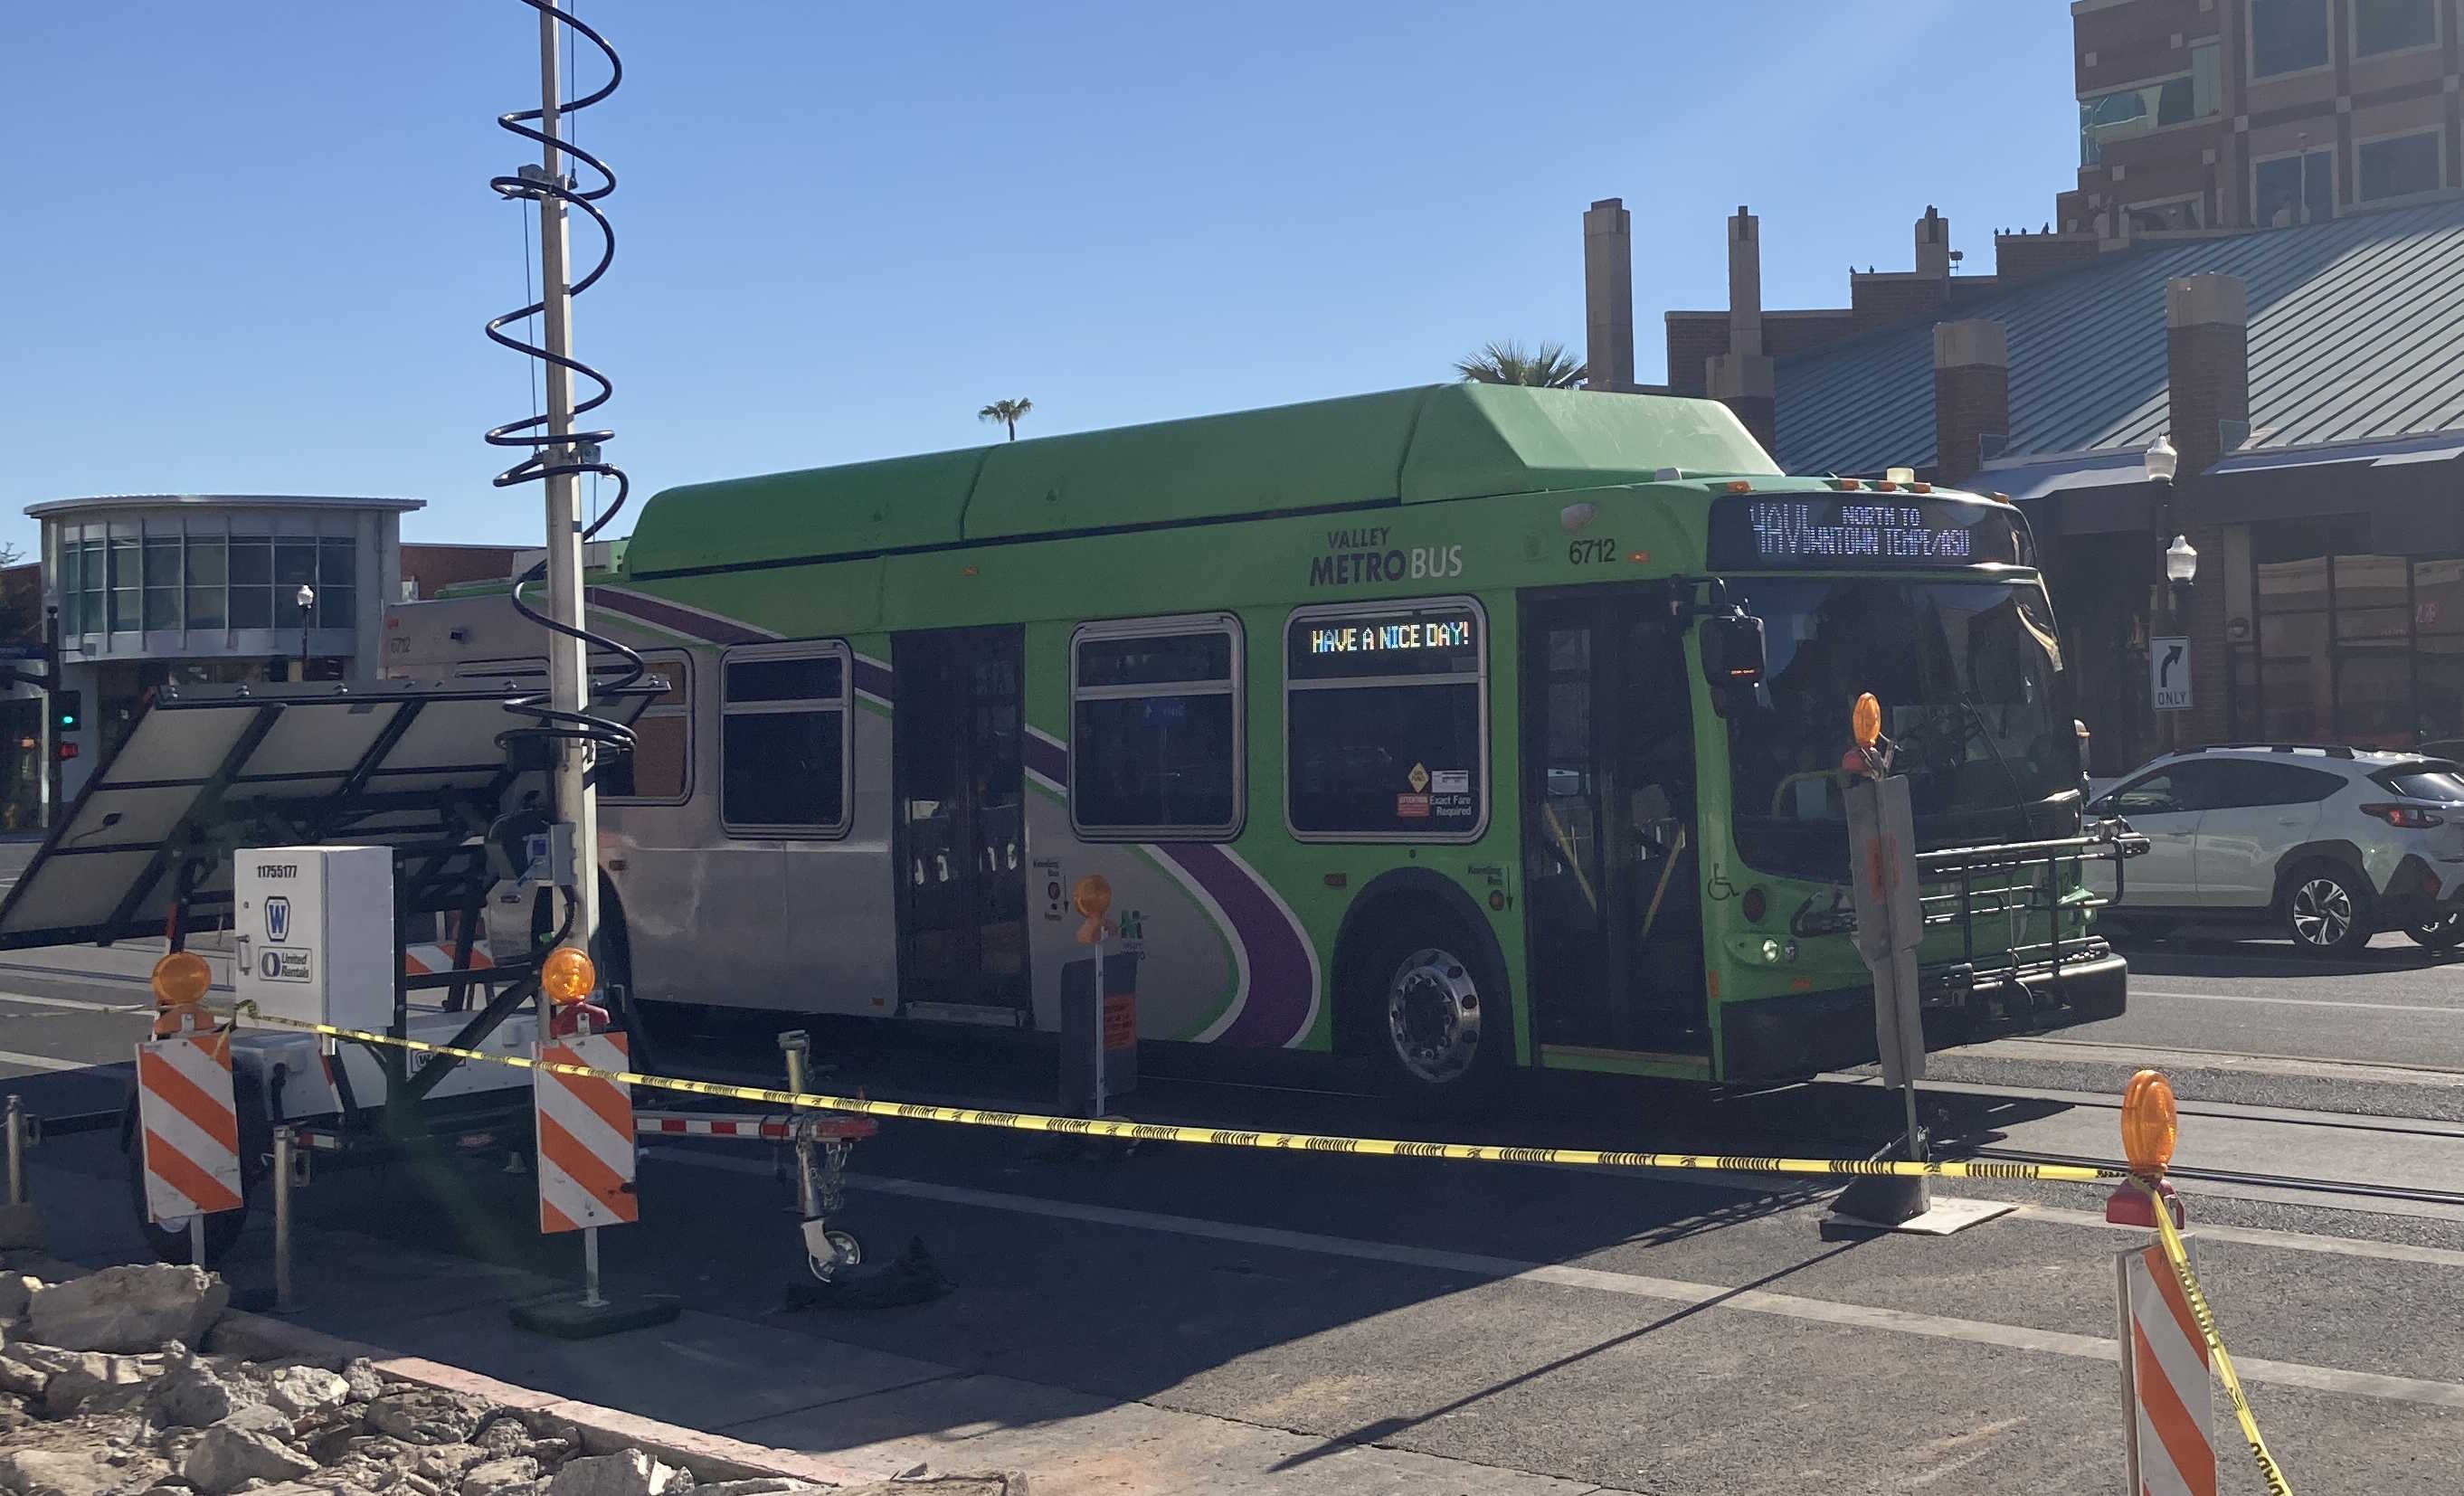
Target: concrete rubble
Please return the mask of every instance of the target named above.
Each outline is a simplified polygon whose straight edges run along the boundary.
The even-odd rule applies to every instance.
[[[583,1427],[545,1413],[499,1406],[478,1397],[387,1378],[366,1361],[261,1363],[203,1350],[231,1297],[220,1277],[191,1267],[147,1265],[114,1267],[52,1285],[15,1271],[0,1273],[0,1496],[1026,1496],[1020,1476],[918,1478],[837,1488],[783,1476],[699,1481],[694,1470],[637,1446],[587,1453]]]

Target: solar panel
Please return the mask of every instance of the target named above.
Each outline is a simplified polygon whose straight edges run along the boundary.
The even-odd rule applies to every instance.
[[[552,798],[545,769],[515,766],[495,739],[529,720],[507,712],[505,689],[390,681],[353,687],[319,685],[158,688],[114,757],[88,781],[0,907],[0,950],[160,935],[175,903],[194,918],[229,908],[231,852],[250,846],[346,844],[392,846],[400,865],[417,869],[399,890],[415,912],[451,907],[440,891],[484,875],[484,832],[498,815],[525,805],[544,808]],[[651,677],[617,693],[594,693],[593,713],[629,724],[666,687]]]

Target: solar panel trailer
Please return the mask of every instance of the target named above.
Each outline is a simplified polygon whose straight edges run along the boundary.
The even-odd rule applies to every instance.
[[[559,933],[539,928],[529,950],[493,950],[490,965],[474,967],[473,943],[490,897],[522,870],[526,840],[549,821],[548,768],[499,739],[530,719],[509,712],[503,688],[468,682],[440,686],[390,680],[370,686],[254,686],[159,689],[117,753],[68,808],[0,908],[0,950],[164,937],[172,949],[232,921],[235,856],[253,847],[381,846],[391,854],[393,904],[389,1036],[525,1054],[538,1035],[539,962]],[[435,1055],[417,1063],[402,1046],[332,1040],[292,1027],[243,1027],[231,1037],[246,1181],[263,1177],[275,1126],[290,1124],[327,1157],[368,1162],[428,1139],[520,1138],[531,1125],[528,1073]],[[438,915],[455,921],[452,968],[412,975],[401,948],[427,940]],[[600,715],[627,724],[666,688],[652,677],[622,691],[594,693]],[[206,1249],[216,1258],[239,1233],[243,1213],[209,1217]],[[186,1259],[187,1234],[147,1228],[152,1246],[166,1259]],[[122,1130],[137,1178],[133,1096]],[[630,995],[610,993],[622,1011]]]

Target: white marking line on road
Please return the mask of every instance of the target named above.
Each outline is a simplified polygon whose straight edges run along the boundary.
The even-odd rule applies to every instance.
[[[896,1178],[863,1177],[847,1179],[848,1189],[1105,1225],[1427,1268],[1499,1281],[1522,1281],[1590,1289],[1691,1307],[1754,1312],[1853,1329],[1875,1330],[2116,1363],[2119,1350],[2112,1339],[1643,1275],[1335,1237]],[[2235,1357],[2235,1367],[2250,1380],[2388,1400],[2464,1409],[2464,1384],[2387,1375],[2289,1362]],[[642,1150],[648,1156],[770,1178],[774,1170],[764,1161],[664,1147]]]
[[[0,973],[15,975],[34,975],[45,979],[78,983],[118,986],[150,986],[150,976],[140,973],[120,973],[0,960]],[[209,990],[219,993],[233,991],[230,981],[213,982]],[[215,959],[214,953],[199,953],[206,955],[210,967]]]
[[[2381,1061],[2350,1061],[2228,1049],[2188,1049],[2038,1036],[2022,1039],[2002,1039],[1961,1047],[1961,1055],[2020,1062],[2110,1064],[2135,1068],[2152,1066],[2165,1069],[2225,1068],[2247,1074],[2268,1074],[2385,1085],[2464,1086],[2464,1072],[2452,1067]]]
[[[0,991],[0,1002],[12,1002],[46,1007],[120,1015],[132,1014],[151,1011],[151,1004],[110,1003],[87,1000],[64,999],[4,991]]]
[[[2464,1268],[2464,1250],[2415,1244],[2198,1222],[2190,1228],[2200,1239],[2290,1250],[2448,1267]],[[2121,1225],[2108,1221],[2100,1213],[2021,1202],[2018,1213],[2053,1223],[2146,1234],[2146,1227]]]
[[[107,1068],[116,1062],[74,1061],[0,1049],[0,1064],[47,1071],[76,1071]]]
[[[2397,1003],[2291,998],[2215,993],[2197,993],[2133,988],[2129,995],[2134,998],[2207,1001],[2273,1005],[2294,1005],[2319,1008],[2430,1014],[2450,1017],[2464,1017],[2464,1009],[2429,1003]]]

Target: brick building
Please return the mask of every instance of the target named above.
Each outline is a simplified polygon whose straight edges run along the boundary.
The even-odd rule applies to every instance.
[[[2464,95],[2459,95],[2459,33],[2464,33],[2464,6],[2457,0],[2073,0],[2074,64],[2080,121],[2080,163],[2076,188],[2058,194],[2051,229],[2086,242],[2206,229],[2292,226],[2464,187]]]

